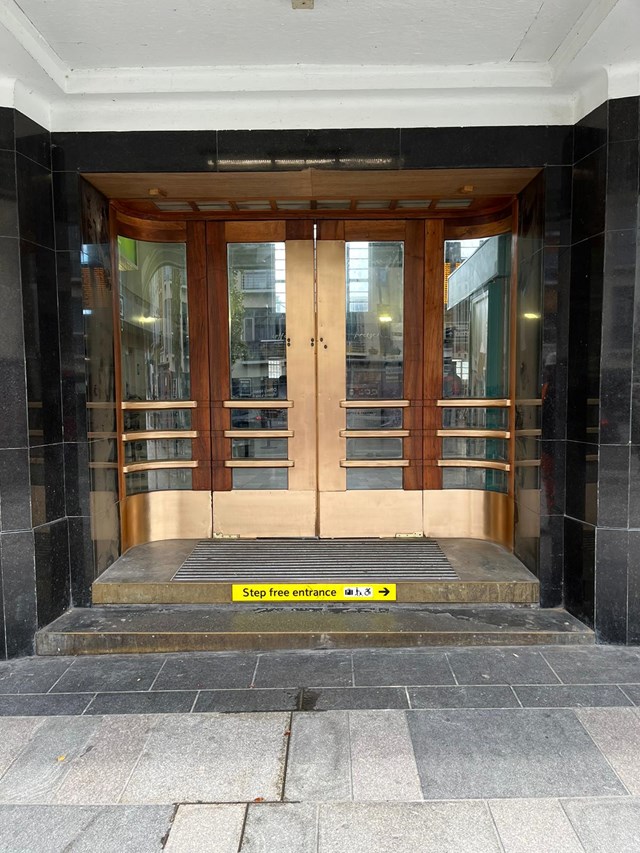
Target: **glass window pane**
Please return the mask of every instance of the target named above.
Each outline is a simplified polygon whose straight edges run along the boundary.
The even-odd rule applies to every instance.
[[[127,496],[144,492],[170,490],[192,490],[192,469],[168,469],[166,470],[137,472],[125,475]]]
[[[167,400],[188,400],[190,395],[189,335],[185,244],[177,243],[154,243],[119,237],[120,324],[121,328],[123,397],[124,401]]]
[[[483,459],[501,461],[507,461],[508,455],[507,443],[504,439],[462,438],[443,438],[443,459],[456,458]]]
[[[192,459],[192,441],[188,439],[164,439],[162,440],[151,440],[131,441],[125,443],[125,460],[126,464],[155,460],[166,461],[180,459],[188,460]]]
[[[192,409],[178,410],[138,411],[124,411],[124,426],[126,432],[156,430],[188,430],[192,428]]]
[[[474,489],[503,492],[507,493],[507,473],[499,470],[476,468],[443,468],[443,489]]]
[[[255,469],[232,469],[232,486],[234,490],[286,490],[288,487],[288,468],[257,468]]]
[[[395,459],[402,458],[403,444],[403,439],[399,438],[347,438],[346,443],[346,459]]]
[[[270,430],[279,429],[286,429],[288,422],[288,409],[231,409],[231,427],[234,429],[247,429],[251,430],[264,429]]]
[[[239,243],[228,245],[228,271],[230,330],[231,398],[287,398],[286,359],[286,316],[285,243]]]
[[[403,424],[403,408],[362,408],[360,409],[346,409],[346,425],[347,429],[401,429]]]
[[[364,468],[362,469],[347,469],[346,474],[346,486],[347,490],[390,489],[402,489],[403,481],[403,468],[368,469]]]
[[[509,420],[509,411],[505,408],[452,408],[443,407],[443,428],[474,429],[508,429]]]
[[[247,458],[254,459],[287,459],[288,447],[288,439],[232,439],[232,458],[237,459]]]
[[[347,242],[346,247],[346,393],[348,399],[401,399],[403,395],[403,260],[404,243],[400,242]]]
[[[509,310],[511,241],[509,234],[483,239],[445,242],[445,302],[443,368],[443,398],[465,398],[506,397],[508,393]]]

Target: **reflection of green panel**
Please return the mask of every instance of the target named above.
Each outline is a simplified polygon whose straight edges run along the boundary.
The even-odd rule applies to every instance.
[[[118,243],[119,270],[135,270],[138,266],[137,241],[126,237],[118,236]]]

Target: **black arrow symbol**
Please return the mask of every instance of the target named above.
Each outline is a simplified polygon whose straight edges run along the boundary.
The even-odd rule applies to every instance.
[[[387,587],[384,587],[384,588],[380,590],[381,595],[385,596],[389,595],[390,591]]]

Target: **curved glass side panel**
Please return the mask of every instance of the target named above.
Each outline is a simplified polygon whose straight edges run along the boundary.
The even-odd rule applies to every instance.
[[[507,473],[499,470],[479,468],[446,467],[442,469],[443,479],[443,489],[474,489],[506,493],[508,486]]]
[[[156,243],[118,237],[118,246],[120,322],[122,365],[122,398],[126,401],[145,401],[190,400],[189,332],[186,263],[186,246],[181,243]]]
[[[168,469],[164,470],[141,471],[125,474],[127,496],[146,492],[172,490],[192,490],[192,469]]]
[[[445,294],[443,370],[443,398],[504,398],[508,396],[509,382],[508,362],[509,344],[509,316],[511,261],[511,235],[501,235],[484,239],[449,241],[445,242]]]

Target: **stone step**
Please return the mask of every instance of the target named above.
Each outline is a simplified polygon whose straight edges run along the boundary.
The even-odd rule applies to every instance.
[[[36,650],[39,655],[62,655],[239,650],[360,648],[369,647],[412,647],[454,645],[480,645],[593,644],[594,633],[564,610],[500,606],[412,606],[408,605],[372,606],[296,607],[284,606],[226,605],[222,606],[102,606],[72,609],[36,634]]]
[[[177,540],[148,543],[131,549],[121,557],[94,582],[92,589],[93,605],[211,605],[231,604],[233,584],[292,581],[357,583],[362,578],[349,567],[364,548],[385,548],[385,559],[401,563],[399,577],[390,570],[382,573],[375,582],[396,583],[397,603],[412,604],[473,604],[482,605],[505,604],[532,605],[539,601],[539,582],[514,555],[497,545],[483,541],[450,539],[438,541],[455,575],[454,579],[407,578],[406,568],[413,568],[406,555],[421,548],[421,542],[367,540],[347,541],[329,541],[329,545],[342,551],[341,562],[337,576],[335,565],[329,571],[324,561],[318,559],[316,552],[328,545],[326,540],[285,540],[287,547],[301,549],[301,553],[285,561],[276,574],[265,577],[263,552],[267,556],[274,542],[265,540],[211,544],[213,549],[220,549],[228,561],[226,578],[175,580],[175,575],[198,543],[194,540]],[[232,561],[229,550],[252,548],[252,553]],[[317,570],[310,570],[309,565],[317,565]],[[300,575],[301,565],[306,570]]]

